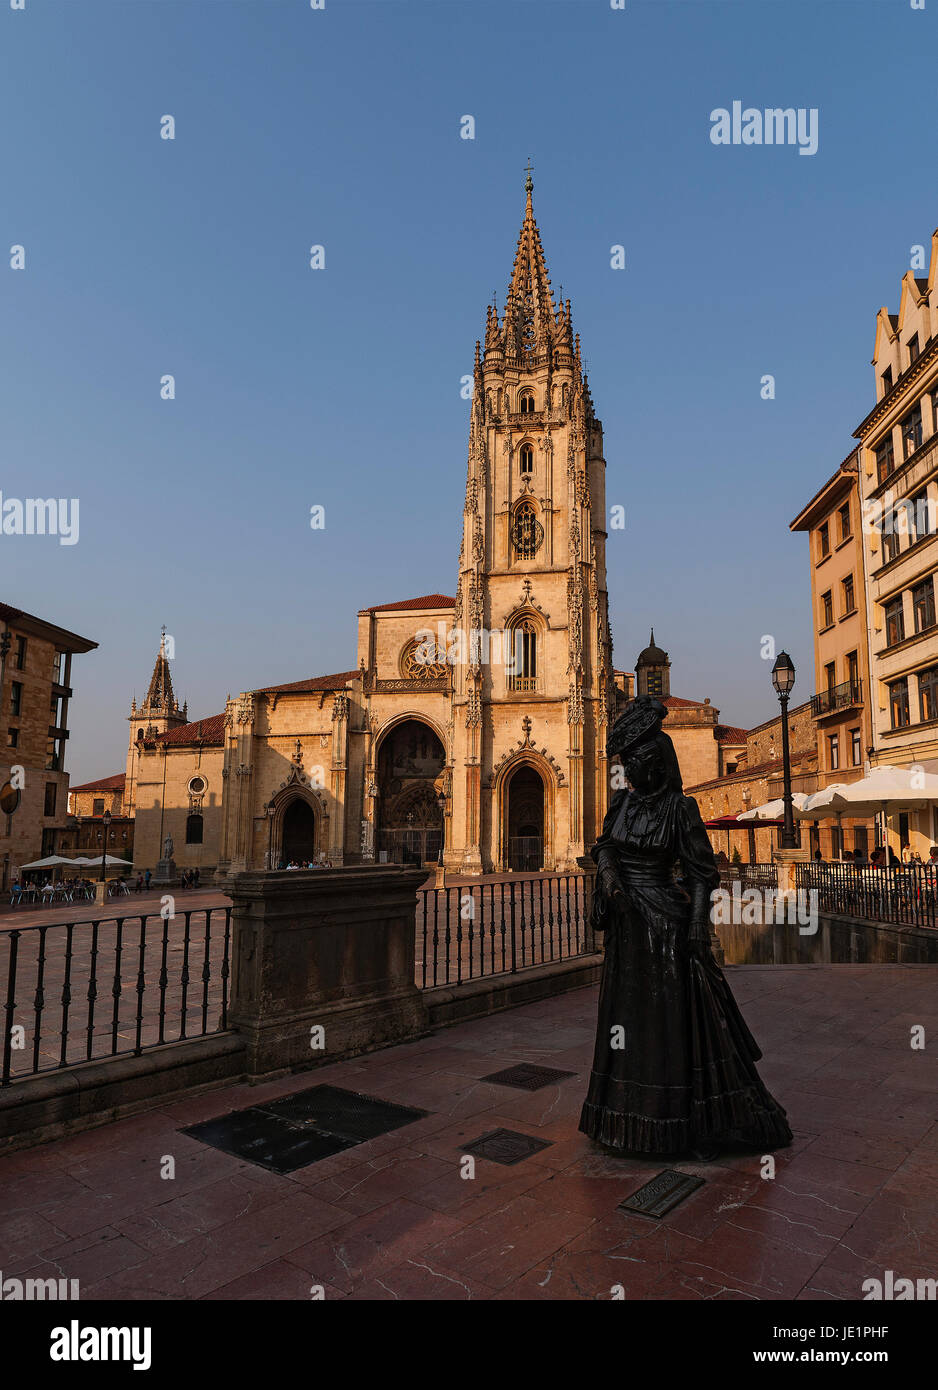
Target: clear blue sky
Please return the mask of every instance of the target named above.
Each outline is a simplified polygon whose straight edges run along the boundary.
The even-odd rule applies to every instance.
[[[777,709],[758,639],[771,632],[796,660],[800,700],[814,691],[807,544],[787,524],[843,459],[871,402],[874,314],[897,300],[912,244],[927,243],[937,222],[938,0],[915,12],[906,0],[629,0],[623,13],[601,0],[328,0],[322,13],[299,0],[29,0],[22,13],[0,0],[1,489],[6,497],[79,497],[80,543],[0,535],[0,598],[99,640],[99,650],[75,661],[69,769],[75,782],[123,768],[130,696],[144,694],[163,622],[176,640],[174,679],[194,718],[219,711],[227,692],[354,667],[357,608],[456,585],[469,406],[459,395],[493,290],[503,299],[523,209],[523,165],[535,161],[535,206],[554,286],[570,297],[605,435],[608,503],[627,505],[628,529],[610,535],[608,561],[616,664],[630,668],[652,625],[671,655],[674,693],[714,700],[728,723],[755,725]],[[709,112],[733,104],[819,108],[819,151],[712,145]],[[8,270],[8,246],[26,246],[26,272]],[[307,268],[311,244],[326,246],[325,271]],[[326,530],[309,530],[311,505],[326,506]],[[626,246],[627,270],[610,269],[610,246]],[[159,399],[162,374],[176,376],[176,400]],[[163,114],[176,117],[175,141],[158,138]],[[476,117],[475,141],[458,138],[463,114]],[[776,376],[776,400],[759,399],[764,373]]]

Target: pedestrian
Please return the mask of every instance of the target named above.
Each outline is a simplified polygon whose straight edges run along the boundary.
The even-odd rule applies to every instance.
[[[147,868],[144,874],[144,882],[145,890],[149,891],[150,884],[152,875],[151,874],[151,870]]]
[[[193,881],[193,887],[198,890],[200,875],[200,870],[198,866],[196,866],[193,871],[192,877]]]
[[[814,852],[813,858],[816,863],[823,863],[823,857],[820,848],[817,848]]]

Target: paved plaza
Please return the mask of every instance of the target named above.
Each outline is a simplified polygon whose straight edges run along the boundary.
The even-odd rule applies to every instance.
[[[796,1142],[778,1155],[775,1179],[761,1177],[760,1155],[735,1153],[710,1163],[627,1160],[604,1151],[576,1130],[593,1048],[597,990],[589,988],[445,1030],[429,1038],[258,1086],[236,1085],[165,1105],[105,1127],[0,1159],[0,1264],[6,1276],[79,1279],[81,1299],[309,1299],[318,1287],[327,1299],[605,1300],[620,1286],[628,1300],[856,1300],[867,1277],[933,1278],[938,1268],[938,1215],[931,1195],[938,1172],[938,1065],[932,1040],[938,1035],[933,969],[916,965],[733,967],[727,974],[765,1054],[761,1075],[789,1113]],[[425,1110],[427,1117],[281,1177],[180,1133],[181,1128],[321,1083]],[[667,1165],[703,1176],[707,1182],[662,1220],[623,1213],[618,1204]],[[473,1178],[460,1175],[466,1145],[500,1127],[548,1142],[548,1146],[513,1167],[478,1158]],[[486,1082],[480,1078],[523,1061],[576,1073],[535,1093]],[[925,1050],[909,1046],[913,1026],[925,1027]],[[175,1159],[175,1178],[159,1176],[166,1155]]]

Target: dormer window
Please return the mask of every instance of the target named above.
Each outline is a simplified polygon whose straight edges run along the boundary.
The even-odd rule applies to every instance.
[[[525,414],[535,413],[535,399],[533,393],[527,390],[521,392],[519,399],[519,407],[520,413]]]
[[[533,448],[529,445],[523,445],[520,452],[520,472],[523,477],[529,477],[533,474],[534,462],[534,453]]]
[[[917,334],[910,339],[908,346],[909,356],[909,362],[910,366],[917,360],[920,354],[919,339]]]
[[[887,395],[892,388],[893,384],[893,377],[892,368],[888,367],[881,375],[881,379],[883,391],[883,396]]]

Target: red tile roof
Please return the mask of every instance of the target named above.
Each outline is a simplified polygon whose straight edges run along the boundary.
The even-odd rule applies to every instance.
[[[692,700],[670,695],[662,698],[662,703],[669,708],[678,708],[701,707],[704,705],[704,701]]]
[[[70,792],[114,791],[123,791],[125,787],[125,773],[120,773],[78,786],[70,786]]]
[[[310,692],[340,690],[344,688],[348,681],[358,678],[360,673],[357,669],[340,673],[313,678],[271,687],[259,688],[257,693],[305,693]]]
[[[737,726],[731,726],[719,724],[715,728],[715,736],[718,743],[743,744],[747,741],[748,730]]]
[[[222,746],[224,742],[225,714],[221,713],[205,719],[182,725],[157,736],[157,741],[169,745],[192,745],[196,744]]]
[[[431,594],[394,603],[387,603],[360,610],[362,612],[374,612],[394,610],[418,610],[440,608],[455,608],[455,598],[440,594]]]

